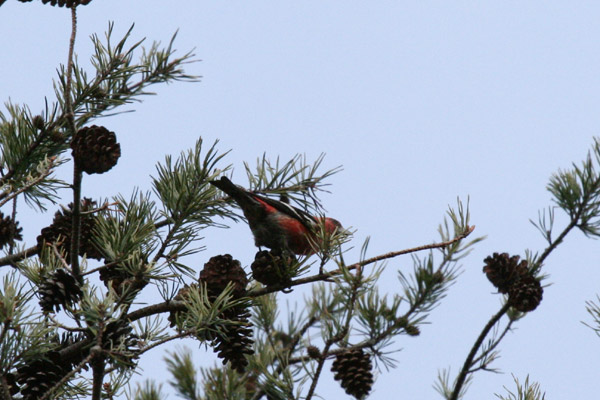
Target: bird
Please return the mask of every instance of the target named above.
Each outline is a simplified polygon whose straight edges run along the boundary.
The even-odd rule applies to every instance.
[[[260,248],[264,246],[272,250],[287,251],[297,255],[309,255],[315,252],[312,243],[321,223],[328,234],[332,234],[343,229],[341,223],[335,219],[327,217],[315,217],[304,211],[287,203],[253,193],[235,184],[225,176],[217,180],[208,181],[213,185],[228,195],[241,209],[247,220],[254,237],[255,245]]]

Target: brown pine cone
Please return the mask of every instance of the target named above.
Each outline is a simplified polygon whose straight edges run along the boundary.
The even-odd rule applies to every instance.
[[[291,256],[287,260],[281,255],[281,251],[275,250],[268,251],[264,250],[256,253],[255,259],[251,265],[252,273],[252,277],[257,281],[267,286],[281,285],[285,286],[290,283],[293,275],[288,269],[289,265],[295,261]]]
[[[93,125],[93,126],[81,128],[74,136],[71,142],[72,154],[76,165],[84,172],[91,174],[101,174],[108,171],[116,165],[121,153],[120,144],[116,142],[116,135],[104,127]]]
[[[508,295],[508,301],[511,306],[521,312],[529,312],[535,310],[541,302],[543,295],[543,289],[540,282],[534,277],[530,275],[527,275],[518,280],[509,290]]]
[[[62,249],[65,254],[65,261],[70,262],[69,254],[71,246],[73,207],[72,202],[68,208],[64,208],[60,211],[57,211],[51,225],[42,229],[41,233],[37,238],[38,247],[41,249],[45,242],[56,244],[59,250]],[[89,258],[100,260],[102,255],[95,246],[92,241],[92,232],[96,225],[97,216],[93,214],[82,214],[80,220],[81,221],[79,255],[85,255]],[[88,198],[83,198],[81,206],[81,212],[90,211],[96,207],[96,203]]]
[[[337,355],[333,363],[331,370],[334,374],[334,379],[341,382],[341,386],[345,389],[346,393],[360,399],[369,393],[373,384],[372,363],[369,355],[365,353],[362,349],[355,349]]]
[[[200,273],[199,279],[199,283],[206,283],[208,296],[212,300],[219,296],[229,283],[233,283],[233,293],[234,298],[242,298],[246,293],[246,287],[248,283],[248,279],[239,261],[234,259],[228,254],[213,257],[205,264],[203,269]]]
[[[185,301],[189,294],[193,290],[198,291],[199,289],[198,284],[191,284],[193,285],[186,286],[180,289],[177,294],[173,299],[177,301]],[[183,311],[177,311],[175,312],[170,312],[168,319],[170,323],[170,327],[176,327],[176,322],[177,316]]]
[[[247,356],[253,354],[252,325],[249,321],[250,313],[248,308],[238,307],[227,311],[223,317],[238,323],[235,325],[231,325],[225,328],[223,334],[215,337],[212,344],[213,348],[219,358],[223,359],[223,364],[229,363],[232,368],[241,374],[245,372],[245,369],[248,364]]]
[[[42,0],[43,5],[44,4],[48,4],[48,3],[52,6],[66,7],[71,8],[74,6],[81,5],[85,5],[89,4],[92,0]]]
[[[54,312],[54,310],[59,311],[60,307],[71,306],[80,300],[83,294],[78,282],[70,273],[61,268],[54,271],[40,286],[38,291],[40,298],[39,303],[43,311],[47,313]]]
[[[54,350],[19,367],[17,370],[16,380],[20,386],[20,390],[24,400],[33,400],[38,399],[58,382],[64,375],[68,371],[61,365],[59,353]]]
[[[16,241],[22,240],[22,228],[18,227],[18,222],[14,221],[10,216],[6,216],[0,211],[0,248],[1,248]]]
[[[308,356],[312,359],[320,359],[321,357],[321,353],[318,347],[314,346],[311,345],[306,348]]]
[[[484,261],[486,265],[483,267],[483,271],[487,276],[491,283],[497,288],[500,293],[506,294],[512,285],[521,277],[529,274],[528,268],[528,264],[526,260],[519,261],[520,257],[516,255],[511,257],[506,253],[499,254],[494,252],[493,255],[485,258]]]

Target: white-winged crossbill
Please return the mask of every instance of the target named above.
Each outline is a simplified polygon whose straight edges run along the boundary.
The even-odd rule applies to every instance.
[[[337,230],[343,229],[341,223],[332,218],[322,217],[315,217],[300,209],[283,202],[253,193],[235,184],[225,177],[209,182],[231,197],[239,206],[247,220],[255,240],[255,245],[259,247],[263,246],[275,250],[290,251],[295,254],[302,255],[307,255],[314,252],[310,239],[314,240],[315,234],[321,223],[327,233],[332,234]]]

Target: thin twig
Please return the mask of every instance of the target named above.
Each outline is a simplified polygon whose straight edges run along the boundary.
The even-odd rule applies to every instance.
[[[345,270],[353,270],[380,261],[393,258],[399,256],[430,249],[446,247],[455,243],[465,238],[471,234],[476,226],[470,226],[460,235],[448,241],[439,243],[435,243],[412,248],[388,253],[373,257],[351,265],[347,266]],[[337,269],[332,271],[318,274],[304,278],[297,279],[283,285],[275,285],[248,292],[248,297],[256,297],[271,293],[276,292],[282,289],[318,281],[325,281],[332,277],[342,274],[342,269]]]
[[[470,369],[473,364],[473,361],[480,347],[488,333],[493,327],[505,314],[511,306],[507,302],[488,322],[483,329],[471,349],[456,380],[453,391],[449,400],[457,400],[460,392],[466,379]]]
[[[286,350],[287,354],[285,358],[287,366],[290,364],[289,360],[300,340],[303,337],[307,330],[319,320],[319,318],[315,316],[311,316],[308,320],[298,332],[294,336],[289,346]],[[280,362],[273,375],[278,376],[283,371],[284,367],[280,359],[284,357],[277,357]],[[255,393],[251,400],[258,400],[267,393],[262,389]]]
[[[335,343],[331,339],[327,341],[324,347],[321,358],[319,360],[317,366],[311,385],[307,394],[306,399],[307,400],[311,399],[313,395],[316,388],[317,383],[323,368],[326,359],[324,354],[328,354],[330,347]]]
[[[105,202],[102,206],[92,209],[86,211],[82,211],[79,213],[83,216],[87,215],[91,215],[104,211],[108,210],[111,211],[118,211],[109,209],[110,206],[113,206],[118,204],[118,202],[115,202],[111,203]]]
[[[83,281],[80,273],[79,260],[80,230],[81,214],[80,216],[81,206],[81,189],[82,173],[75,161],[74,165],[73,192],[72,229],[70,254],[72,270],[74,276],[82,285]],[[65,89],[65,97],[66,115],[70,131],[72,137],[76,132],[72,95],[71,91],[72,87],[73,69],[73,57],[77,28],[77,23],[76,4],[71,9],[71,15],[72,29],[69,44],[69,50],[67,66],[67,79]]]
[[[126,320],[133,321],[149,316],[166,312],[183,311],[187,310],[185,302],[181,301],[170,300],[164,302],[149,306],[133,311],[129,313],[124,317]]]
[[[562,241],[566,236],[577,224],[581,213],[578,213],[565,228],[557,238],[547,247],[539,258],[538,257],[537,264],[538,268],[540,268],[544,261],[550,254]]]
[[[69,43],[69,48],[67,66],[67,78],[65,90],[66,114],[67,119],[71,126],[72,133],[75,133],[75,129],[74,114],[72,100],[72,95],[71,91],[72,87],[73,65],[74,48],[77,30],[77,23],[76,6],[71,8],[71,35]]]
[[[139,350],[136,354],[138,356],[156,347],[175,339],[182,338],[195,334],[195,330],[188,330],[178,334],[164,338],[155,342],[150,345]],[[105,376],[111,373],[119,368],[118,366],[113,366],[105,371]]]
[[[51,243],[52,248],[55,255],[60,261],[64,268],[68,271],[69,271],[69,266],[67,262],[64,258],[60,253],[56,245],[56,243]]]
[[[503,331],[497,339],[495,339],[488,349],[487,349],[478,357],[473,360],[473,364],[479,363],[481,361],[496,348],[503,339],[510,329],[515,320],[510,320],[508,324],[506,326]],[[469,371],[472,372],[473,370]]]
[[[88,355],[87,357],[72,370],[67,374],[58,382],[43,395],[39,400],[44,400],[48,399],[51,394],[57,389],[62,386],[73,376],[86,366],[92,359],[92,355]]]
[[[195,334],[195,330],[187,330],[174,335],[173,335],[157,341],[139,350],[138,354],[142,354],[156,347],[173,340],[186,337]]]
[[[73,275],[83,285],[83,277],[82,279],[79,263],[79,253],[81,224],[81,189],[82,173],[77,165],[75,163],[74,170],[73,195],[72,226],[70,256]]]
[[[86,346],[88,346],[92,343],[92,339],[88,337],[85,337],[80,340],[72,344],[67,346],[59,351],[59,354],[62,360],[63,359],[72,357],[79,352],[82,352]]]
[[[109,263],[108,263],[99,267],[92,269],[81,274],[82,277],[88,275],[92,274],[96,272],[104,270],[117,265],[121,262],[117,261],[114,261]]]
[[[14,266],[15,263],[24,259],[38,254],[39,250],[37,245],[36,245],[22,251],[18,253],[10,254],[0,259],[0,267],[9,265]]]
[[[105,374],[105,363],[104,350],[102,345],[105,327],[104,321],[100,320],[98,328],[98,333],[96,339],[96,344],[91,348],[90,353],[92,357],[91,363],[92,367],[93,382],[92,387],[92,400],[101,400],[102,389],[102,385]]]
[[[16,196],[13,200],[13,205],[11,217],[13,223],[11,227],[10,239],[10,244],[8,254],[12,254],[14,250],[15,242],[15,238],[17,227],[16,221],[17,207],[17,198]]]
[[[350,345],[346,347],[327,351],[328,352],[322,351],[321,356],[328,359],[332,357],[332,356],[336,356],[350,351],[368,348],[373,346],[369,343],[365,341],[353,345]],[[289,364],[305,363],[314,359],[310,356],[306,355],[292,358],[289,359]]]
[[[7,318],[2,325],[2,330],[0,334],[0,343],[4,343],[4,339],[10,326],[11,320]]]
[[[64,325],[57,321],[55,317],[50,314],[48,316],[55,326],[69,332],[74,332],[81,333],[86,332],[89,330],[87,328],[83,328],[79,327],[75,328],[76,327],[69,327]]]

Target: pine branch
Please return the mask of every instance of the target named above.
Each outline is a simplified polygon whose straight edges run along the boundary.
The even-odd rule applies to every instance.
[[[17,199],[16,196],[13,200],[11,218],[13,222],[15,222],[11,229],[10,235],[11,241],[9,247],[8,254],[13,254],[16,241],[14,240],[17,232],[16,217],[17,219]]]
[[[453,391],[449,400],[457,400],[460,392],[472,366],[476,355],[485,338],[498,321],[503,317],[510,307],[510,306],[507,302],[488,322],[483,329],[471,349],[456,380]]]
[[[383,260],[410,253],[423,250],[444,247],[457,242],[465,238],[473,232],[474,227],[470,227],[467,231],[460,235],[450,241],[421,246],[413,248],[384,254],[347,266],[345,269],[349,271]],[[142,308],[131,312],[126,315],[126,319],[132,321],[140,319],[149,316],[166,312],[179,311],[184,311],[186,308],[184,302],[175,301],[171,300]],[[251,298],[265,295],[266,294],[279,291],[288,287],[301,285],[318,281],[325,281],[335,276],[341,275],[343,271],[339,269],[329,272],[315,275],[305,278],[294,280],[288,285],[284,287],[277,286],[255,290],[248,292],[247,297]]]
[[[74,165],[73,192],[72,226],[71,237],[70,259],[74,277],[83,285],[83,281],[79,265],[79,251],[80,243],[81,221],[81,194],[82,172],[77,165]]]
[[[103,382],[105,374],[105,366],[106,366],[102,348],[98,345],[92,347],[90,354],[91,358],[90,364],[92,365],[93,378],[92,395],[92,400],[101,400]]]
[[[488,358],[490,355],[497,347],[509,331],[515,321],[516,320],[511,319],[502,332],[496,339],[493,339],[492,343],[483,351],[481,355],[473,360],[472,364],[474,365],[478,363],[482,363],[479,367],[469,370],[469,374],[481,369],[487,370],[487,366],[490,362],[491,358]]]
[[[474,225],[460,235],[450,241],[421,246],[409,249],[388,253],[367,259],[357,263],[348,266],[344,269],[348,271],[354,270],[379,261],[418,251],[449,246],[469,236],[474,231]],[[184,311],[186,308],[184,302],[175,301],[171,300],[142,308],[131,312],[126,315],[126,319],[132,321],[140,319],[149,316],[166,312],[179,311]],[[277,286],[250,291],[247,295],[250,298],[261,296],[284,289],[290,286],[296,286],[319,281],[325,281],[331,278],[342,274],[343,270],[339,269],[329,272],[315,275],[305,278],[294,280],[288,285],[281,287]]]
[[[373,257],[357,263],[350,265],[344,268],[349,271],[384,260],[394,258],[398,256],[417,252],[430,249],[442,248],[447,247],[462,240],[471,234],[476,226],[471,226],[461,234],[451,240],[439,243],[434,243],[403,250],[388,253]],[[326,281],[333,277],[341,275],[343,273],[342,269],[337,269],[332,271],[321,273],[311,276],[294,280],[285,285],[275,285],[251,291],[248,294],[249,297],[255,297],[279,291],[283,289],[314,282],[321,281]]]
[[[7,255],[7,256],[0,258],[0,267],[10,265],[15,267],[15,263],[20,261],[26,258],[33,257],[39,253],[39,249],[37,245],[35,245],[20,252]]]
[[[136,310],[128,313],[124,318],[130,321],[135,321],[145,317],[167,312],[185,311],[187,308],[185,302],[171,300],[159,303]]]
[[[91,357],[90,364],[92,368],[93,381],[92,390],[92,400],[101,400],[102,386],[105,374],[105,366],[106,368],[104,351],[102,344],[106,326],[105,325],[104,320],[100,320],[98,326],[96,339],[96,343],[90,350],[90,355]]]
[[[561,243],[571,230],[577,226],[578,221],[581,215],[578,212],[571,221],[563,230],[556,239],[553,240],[540,256],[540,257],[536,259],[536,265],[535,269],[539,271],[544,261],[557,247]]]
[[[0,203],[0,207],[1,207],[8,202],[17,197],[17,196],[43,181],[43,180],[53,172],[52,170],[54,163],[55,157],[50,158],[47,166],[45,170],[36,178],[30,180],[24,185],[15,192],[3,192],[0,196],[2,200]]]
[[[186,330],[186,331],[175,334],[162,339],[155,342],[147,346],[140,349],[138,353],[140,355],[148,351],[165,343],[172,341],[172,340],[184,338],[195,335],[195,331],[193,330]]]
[[[81,193],[82,173],[76,163],[74,163],[73,194],[72,226],[71,239],[70,258],[73,274],[80,284],[83,284],[79,264],[79,253],[81,222]],[[71,7],[72,29],[69,45],[69,51],[67,67],[67,80],[65,90],[65,97],[66,115],[71,137],[74,136],[77,130],[74,118],[73,103],[71,95],[71,91],[73,75],[73,60],[74,50],[77,28],[77,20],[76,7]]]

